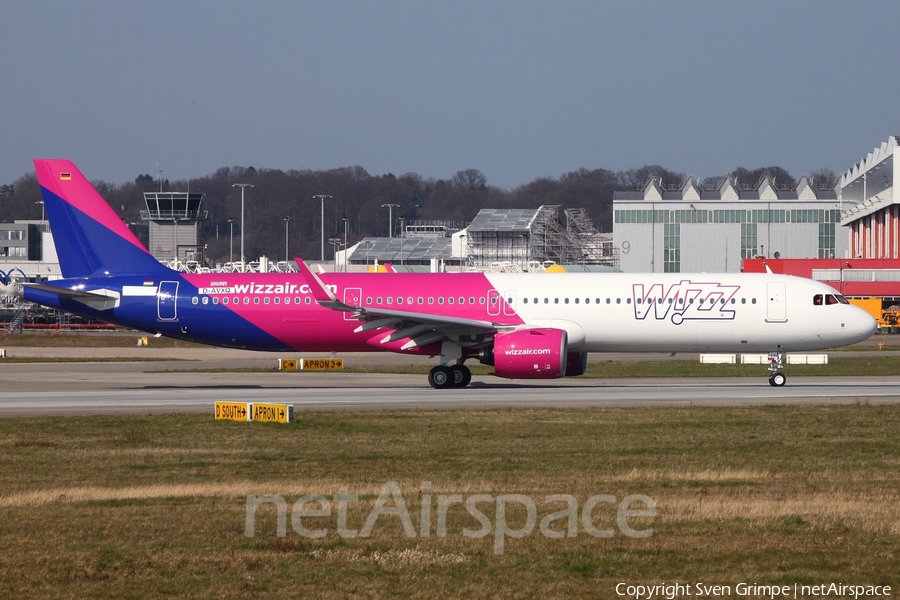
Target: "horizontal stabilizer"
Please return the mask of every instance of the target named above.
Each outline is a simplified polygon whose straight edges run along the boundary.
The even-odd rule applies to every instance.
[[[68,289],[49,285],[30,283],[19,284],[23,288],[27,288],[34,289],[53,294],[59,297],[74,300],[96,310],[107,310],[118,307],[120,302],[120,294],[116,291],[104,289],[93,290],[89,292],[78,290]]]

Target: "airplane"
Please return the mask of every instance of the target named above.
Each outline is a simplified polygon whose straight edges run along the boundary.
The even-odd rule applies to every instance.
[[[684,273],[519,273],[317,273],[297,258],[299,273],[183,273],[167,268],[151,255],[72,162],[54,159],[34,161],[63,276],[60,280],[20,284],[24,299],[93,319],[177,339],[217,346],[276,352],[352,352],[383,351],[437,357],[439,362],[428,374],[428,383],[436,389],[461,388],[470,384],[471,373],[464,361],[475,360],[494,367],[494,375],[510,379],[550,379],[584,374],[588,352],[768,352],[770,385],[784,386],[783,366],[787,352],[827,349],[863,341],[876,331],[876,320],[827,285],[807,279],[769,273],[738,274]]]

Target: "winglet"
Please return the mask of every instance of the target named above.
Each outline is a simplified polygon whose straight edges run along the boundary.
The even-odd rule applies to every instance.
[[[298,266],[298,270],[308,285],[313,296],[317,303],[328,302],[337,302],[337,299],[322,282],[318,276],[306,265],[302,258],[296,256],[295,260]]]
[[[329,308],[346,312],[359,312],[360,308],[346,304],[338,299],[321,280],[318,275],[306,266],[302,259],[298,257],[296,260],[300,273],[306,282],[317,304]]]
[[[769,266],[765,263],[763,263],[763,265],[765,268],[767,273],[769,274],[773,274],[773,272]]]

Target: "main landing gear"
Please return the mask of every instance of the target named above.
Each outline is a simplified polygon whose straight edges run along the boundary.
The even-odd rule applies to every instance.
[[[786,376],[781,372],[786,354],[783,352],[770,352],[768,356],[769,362],[769,366],[768,368],[770,373],[769,380],[769,384],[774,387],[781,387],[785,385],[786,381]]]
[[[434,389],[461,388],[465,387],[471,382],[471,371],[463,364],[457,364],[452,366],[439,365],[430,370],[428,377],[428,382]]]

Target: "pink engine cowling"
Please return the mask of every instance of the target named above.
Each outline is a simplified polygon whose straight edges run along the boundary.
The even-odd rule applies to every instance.
[[[567,334],[564,330],[551,328],[534,328],[495,335],[491,356],[482,357],[482,362],[495,365],[495,376],[512,379],[545,379],[558,378],[565,375]]]

